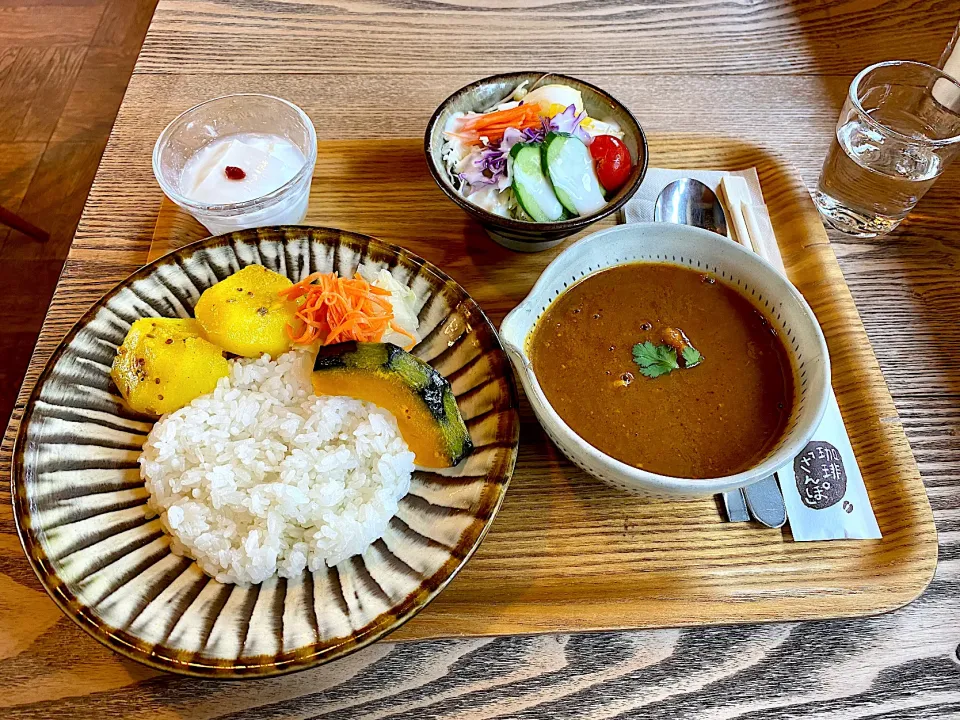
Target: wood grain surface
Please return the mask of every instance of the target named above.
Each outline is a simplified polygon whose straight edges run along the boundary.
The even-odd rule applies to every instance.
[[[152,13],[157,0],[16,0],[0,3],[0,204],[42,228],[51,235],[46,242],[40,242],[0,224],[0,292],[13,319],[0,327],[0,416],[6,421],[12,411],[20,385],[68,251]]]
[[[383,718],[496,718],[645,717],[658,718],[960,718],[960,359],[955,350],[960,339],[960,237],[956,225],[960,165],[944,174],[898,231],[883,239],[865,241],[829,235],[898,412],[876,422],[901,422],[918,461],[939,533],[939,562],[933,582],[918,600],[895,612],[864,619],[608,633],[381,643],[340,663],[286,678],[228,685],[163,676],[121,660],[74,629],[40,590],[16,543],[6,492],[0,510],[0,714],[17,717]],[[466,82],[499,69],[537,67],[572,73],[606,88],[626,103],[650,132],[691,131],[725,134],[776,149],[798,168],[808,188],[815,183],[848,81],[866,63],[898,56],[935,62],[960,17],[957,3],[917,2],[600,2],[369,0],[161,2],[103,160],[20,397],[22,401],[52,349],[86,307],[146,259],[161,196],[149,170],[152,143],[172,115],[207,97],[241,89],[273,92],[302,105],[315,121],[319,138],[418,137],[436,103]],[[0,451],[0,473],[7,474],[16,415]],[[494,259],[500,250],[490,243],[476,246],[476,263]],[[528,20],[538,32],[523,34]]]
[[[649,138],[653,166],[727,169],[757,168],[788,274],[816,311],[829,345],[833,366],[833,383],[884,536],[881,542],[794,543],[790,536],[745,523],[726,523],[714,497],[695,502],[649,502],[599,484],[568,461],[551,445],[526,403],[522,413],[522,442],[511,490],[484,544],[451,586],[423,612],[392,636],[393,640],[713,624],[876,614],[913,600],[931,578],[936,563],[937,541],[927,498],[896,412],[813,203],[794,167],[776,155],[735,139],[700,134],[654,133]],[[575,239],[547,252],[528,254],[494,248],[482,230],[439,191],[426,169],[421,140],[321,140],[306,223],[366,231],[439,263],[470,292],[496,323],[526,295],[544,267]],[[200,224],[167,199],[162,200],[148,258],[209,235]]]

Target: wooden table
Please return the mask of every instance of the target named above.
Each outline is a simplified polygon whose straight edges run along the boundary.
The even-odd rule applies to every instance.
[[[882,367],[925,480],[940,534],[940,561],[935,579],[921,599],[898,611],[870,619],[772,625],[391,644],[380,643],[333,665],[278,679],[227,685],[162,675],[121,659],[82,634],[44,595],[20,551],[6,489],[0,498],[0,689],[0,714],[24,717],[526,717],[618,716],[724,718],[960,718],[960,343],[960,231],[956,230],[960,165],[944,176],[899,230],[883,240],[858,241],[832,233],[831,238]],[[891,57],[936,61],[959,19],[960,7],[944,2],[820,2],[793,0],[719,3],[701,0],[670,4],[578,1],[276,0],[161,0],[110,140],[0,454],[0,474],[8,478],[11,447],[23,401],[52,349],[86,307],[145,260],[161,195],[149,167],[153,142],[169,118],[205,98],[236,91],[264,91],[291,99],[312,115],[319,137],[418,137],[432,109],[451,91],[477,77],[498,71],[535,67],[574,74],[605,87],[628,104],[648,130],[717,131],[767,145],[786,155],[814,185],[849,78],[866,64]],[[32,607],[29,619],[10,613],[12,608]]]

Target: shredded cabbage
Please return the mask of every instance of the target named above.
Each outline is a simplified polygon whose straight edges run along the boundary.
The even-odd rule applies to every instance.
[[[415,292],[408,287],[399,283],[386,268],[377,270],[369,266],[360,266],[359,271],[360,275],[368,282],[375,286],[389,291],[394,318],[394,323],[414,336],[417,343],[422,339],[418,331],[419,322],[416,311],[417,305],[417,297]],[[388,342],[406,348],[410,346],[410,339],[406,336],[391,329],[383,334],[382,342]]]
[[[479,207],[502,217],[528,219],[513,196],[510,151],[517,142],[542,142],[548,132],[567,132],[577,137],[588,146],[596,135],[609,134],[622,139],[623,133],[616,123],[597,120],[589,117],[585,110],[578,114],[575,105],[571,104],[552,118],[542,117],[542,127],[525,129],[507,128],[499,145],[490,145],[487,138],[481,137],[481,145],[466,142],[455,136],[445,133],[441,153],[441,157],[455,190]],[[499,103],[483,112],[491,112],[518,106],[527,93],[525,81],[515,90],[510,100]],[[451,115],[445,129],[449,131],[456,127],[456,119],[483,114],[458,112]]]

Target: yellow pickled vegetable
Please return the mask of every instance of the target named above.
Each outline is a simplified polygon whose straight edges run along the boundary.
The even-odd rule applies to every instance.
[[[118,351],[112,366],[111,376],[123,396],[134,410],[153,415],[161,415],[180,409],[199,396],[213,391],[219,379],[229,374],[229,365],[220,348],[203,338],[200,324],[194,319],[146,318],[134,322]]]
[[[274,358],[290,349],[291,340],[286,328],[288,324],[301,328],[303,323],[296,318],[297,303],[279,297],[278,292],[293,285],[289,279],[260,265],[250,265],[212,286],[202,294],[195,308],[195,315],[208,339],[231,353],[246,357],[257,357],[265,353]]]

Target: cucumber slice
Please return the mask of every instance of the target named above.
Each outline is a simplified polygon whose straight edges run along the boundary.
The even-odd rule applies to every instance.
[[[541,143],[518,143],[511,148],[510,156],[512,160],[512,187],[518,202],[522,209],[536,222],[551,222],[560,219],[564,211],[543,171],[541,160]]]
[[[586,215],[599,210],[607,204],[602,192],[588,148],[580,139],[566,133],[549,133],[544,142],[542,152],[542,161],[543,167],[551,182],[556,196],[562,205],[574,215]]]

